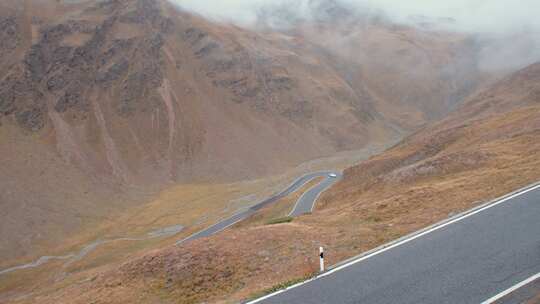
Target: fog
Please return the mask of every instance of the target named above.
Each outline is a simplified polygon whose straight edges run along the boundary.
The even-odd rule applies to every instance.
[[[367,16],[382,16],[391,22],[418,26],[428,23],[431,29],[441,29],[470,34],[478,39],[481,45],[479,64],[485,70],[511,69],[520,68],[540,60],[540,9],[540,0],[449,0],[445,1],[427,0],[262,0],[170,0],[184,9],[216,21],[233,23],[245,27],[252,27],[260,25],[262,20],[265,26],[284,28],[294,26],[298,21],[309,20],[319,17],[320,8],[337,3],[349,13]]]
[[[369,1],[359,0],[343,0],[352,3],[368,3],[372,6],[378,7],[399,20],[404,21],[411,15],[421,15],[433,18],[446,17],[456,20],[454,26],[456,30],[476,32],[483,32],[502,33],[529,28],[540,29],[540,18],[536,15],[540,9],[540,1],[534,0],[523,0],[519,1],[505,0],[456,0],[444,1],[422,0],[410,0],[406,1],[396,0],[373,0]]]
[[[540,0],[458,0],[444,1],[422,0],[337,0],[340,2],[360,10],[370,9],[383,11],[387,15],[399,22],[409,22],[412,16],[423,16],[434,19],[443,18],[450,18],[455,21],[453,25],[454,29],[464,31],[477,32],[506,33],[526,29],[540,30],[540,19],[538,15],[540,8]],[[265,8],[279,6],[285,6],[305,19],[310,19],[310,5],[321,0],[171,0],[184,8],[198,13],[211,19],[233,22],[246,26],[253,24],[257,21],[258,14]]]

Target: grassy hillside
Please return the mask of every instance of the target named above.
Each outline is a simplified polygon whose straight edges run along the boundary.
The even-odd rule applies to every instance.
[[[92,278],[91,282],[68,286],[56,292],[49,290],[39,298],[43,303],[84,303],[89,299],[111,303],[140,300],[151,303],[159,300],[163,303],[234,302],[254,295],[285,282],[308,276],[317,269],[317,250],[320,245],[326,247],[327,261],[331,264],[387,242],[521,187],[540,180],[540,81],[540,65],[536,64],[519,72],[472,97],[444,121],[428,126],[387,151],[345,171],[345,178],[323,196],[314,214],[301,217],[289,223],[252,226],[240,225],[213,237],[194,241],[179,247],[170,247],[140,255],[118,267],[107,268],[97,273],[80,273],[78,279]]]
[[[0,3],[0,105],[0,192],[3,205],[0,256],[8,265],[15,259],[32,259],[61,244],[58,240],[71,237],[152,200],[162,190],[178,183],[225,183],[279,174],[303,162],[336,153],[387,144],[395,141],[449,110],[459,96],[474,89],[484,79],[473,63],[466,65],[470,69],[449,71],[444,66],[474,56],[467,36],[454,34],[442,36],[435,32],[417,31],[413,28],[374,24],[369,27],[354,23],[341,23],[342,18],[327,19],[327,28],[306,24],[298,31],[249,30],[226,24],[217,24],[178,10],[165,0],[123,0],[103,1],[7,0]],[[339,46],[322,43],[316,34],[340,37],[344,28],[349,31]],[[344,51],[358,48],[361,39],[364,55]],[[381,48],[402,50],[394,53],[380,53]],[[386,91],[387,83],[395,83],[396,89]],[[415,78],[408,71],[415,69]]]

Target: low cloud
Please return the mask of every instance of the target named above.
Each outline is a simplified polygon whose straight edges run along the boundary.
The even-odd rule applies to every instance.
[[[525,29],[540,31],[540,19],[537,14],[540,10],[540,0],[523,0],[519,1],[509,0],[460,0],[444,1],[422,0],[339,0],[335,1],[329,0],[197,0],[170,0],[183,8],[200,14],[211,19],[237,23],[246,26],[256,23],[261,12],[268,8],[285,7],[297,17],[307,19],[311,18],[311,7],[324,2],[338,2],[359,10],[381,11],[393,19],[400,22],[410,22],[412,16],[422,16],[436,20],[442,18],[449,18],[455,21],[452,26],[456,30],[485,33],[506,33]]]
[[[193,12],[215,21],[232,23],[245,27],[253,27],[263,25],[278,28],[285,28],[293,26],[299,22],[313,20],[321,17],[321,13],[333,6],[343,8],[351,15],[381,17],[396,23],[425,26],[427,24],[432,28],[468,33],[475,37],[479,42],[479,66],[485,70],[504,70],[520,68],[540,60],[540,19],[537,14],[540,10],[540,0],[459,0],[445,1],[423,0],[262,0],[169,0],[185,10]]]

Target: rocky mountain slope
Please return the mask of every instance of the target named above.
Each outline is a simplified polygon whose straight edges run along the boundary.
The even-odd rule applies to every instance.
[[[89,172],[107,174],[122,182],[135,182],[148,176],[173,180],[239,174],[243,177],[266,173],[271,169],[339,150],[358,148],[375,139],[384,139],[427,121],[431,117],[448,112],[448,102],[457,92],[434,93],[445,87],[441,73],[452,82],[447,86],[467,91],[467,85],[456,84],[465,73],[453,73],[444,70],[442,62],[457,60],[457,51],[466,46],[463,37],[441,39],[436,35],[416,32],[412,29],[389,29],[383,25],[344,35],[347,40],[365,43],[366,47],[343,41],[349,50],[361,49],[364,55],[342,55],[340,59],[326,53],[331,47],[313,45],[312,29],[301,33],[255,33],[231,26],[211,24],[199,18],[177,12],[164,1],[142,1],[68,2],[61,4],[28,1],[4,19],[3,35],[7,39],[3,52],[2,87],[2,111],[4,124],[13,122],[23,130],[39,135],[49,132],[62,158]],[[389,121],[392,111],[402,113],[413,112],[419,115],[400,120],[392,131]],[[431,86],[411,96],[401,97],[412,82]],[[395,80],[406,74],[424,78],[407,80],[403,84]],[[41,7],[47,7],[48,16],[42,16]],[[216,165],[226,161],[230,170]],[[429,77],[437,79],[432,83],[423,81]],[[441,57],[428,63],[427,57]],[[381,49],[390,49],[391,53],[380,53]],[[388,83],[398,87],[388,90]]]
[[[538,109],[540,105],[540,64],[536,63],[500,81],[470,98],[457,110],[440,122],[422,130],[404,140],[400,145],[385,153],[347,171],[343,182],[333,191],[335,195],[347,196],[350,191],[360,193],[372,184],[383,182],[392,183],[420,181],[431,178],[441,178],[448,174],[468,174],[477,170],[493,170],[513,184],[516,180],[525,179],[530,173],[534,177],[537,171],[534,165],[538,155],[534,138],[539,135],[539,124]],[[506,170],[515,171],[512,167],[518,165],[512,162],[517,162],[524,170],[516,176],[501,174]],[[497,178],[486,174],[477,178],[484,179]]]
[[[144,201],[156,191],[172,183],[247,179],[276,173],[304,161],[340,151],[362,148],[372,144],[393,142],[427,122],[448,112],[460,97],[474,90],[485,78],[474,65],[475,47],[465,35],[442,36],[435,32],[360,19],[356,16],[341,17],[344,12],[334,6],[317,8],[321,15],[317,22],[302,23],[297,30],[249,29],[210,22],[198,16],[180,11],[164,0],[113,0],[99,1],[7,0],[0,3],[0,163],[3,169],[0,177],[1,227],[0,255],[8,265],[10,259],[31,257],[62,239]],[[328,37],[341,37],[339,44]]]
[[[317,210],[312,214],[284,224],[256,226],[240,225],[208,239],[194,241],[179,247],[169,247],[139,256],[117,267],[81,275],[80,279],[92,277],[91,281],[72,285],[39,298],[44,303],[86,303],[89,299],[111,303],[119,303],[137,300],[150,303],[158,300],[163,303],[236,302],[283,283],[309,275],[318,268],[317,252],[319,245],[324,245],[327,259],[330,264],[372,248],[540,179],[540,101],[539,90],[540,64],[535,64],[508,77],[473,96],[445,119],[419,131],[388,151],[347,170],[344,179],[322,197]]]

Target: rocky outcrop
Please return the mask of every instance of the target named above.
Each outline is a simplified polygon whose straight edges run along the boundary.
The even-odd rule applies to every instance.
[[[253,52],[237,41],[224,41],[206,32],[202,29],[190,27],[184,31],[182,38],[190,45],[195,59],[200,61],[207,76],[215,87],[228,90],[234,96],[233,101],[240,103],[245,103],[257,110],[274,112],[290,118],[292,112],[299,114],[297,100],[292,101],[288,95],[287,101],[280,105],[275,103],[276,97],[281,94],[292,95],[292,91],[299,88],[298,80],[289,75],[286,67],[278,62],[272,57]],[[290,109],[282,109],[286,104],[291,105]],[[303,105],[309,107],[308,103]],[[282,71],[277,73],[274,71]]]
[[[25,39],[30,44],[20,48],[20,59],[0,79],[0,119],[7,117],[24,129],[35,132],[56,126],[50,123],[50,111],[60,115],[66,124],[80,129],[80,133],[73,136],[88,136],[85,149],[95,149],[93,160],[110,173],[110,164],[105,165],[104,139],[96,135],[98,127],[105,128],[115,146],[117,158],[129,158],[118,177],[154,166],[174,170],[198,171],[191,166],[199,151],[202,156],[196,161],[206,165],[213,158],[232,162],[227,168],[242,166],[243,161],[233,160],[242,147],[264,146],[245,168],[245,172],[251,172],[254,167],[265,166],[263,154],[278,147],[298,144],[299,153],[290,159],[308,158],[337,150],[361,147],[376,137],[385,139],[396,137],[424,122],[424,116],[431,108],[414,109],[404,108],[410,100],[416,100],[419,94],[395,97],[385,84],[388,74],[400,80],[398,84],[405,86],[407,81],[373,62],[364,63],[349,55],[329,51],[329,46],[311,41],[312,37],[302,32],[254,32],[232,26],[212,23],[184,12],[176,11],[164,0],[110,0],[80,4],[70,7],[72,13],[53,20],[35,13],[30,19],[38,36]],[[312,5],[321,13],[316,22],[332,23],[346,13],[334,3],[313,1]],[[18,36],[20,20],[3,18],[2,37]],[[397,39],[400,47],[416,36],[400,32]],[[94,103],[98,103],[105,123],[97,126]],[[268,133],[268,146],[259,143],[261,131],[279,129]],[[412,42],[403,53],[426,53],[425,49],[418,51]],[[292,143],[285,135],[292,131],[297,132]],[[174,166],[168,164],[174,156],[178,163]],[[438,41],[423,37],[436,46]],[[428,89],[438,86],[436,79]],[[177,172],[169,176],[183,176]],[[392,30],[376,28],[382,32]]]
[[[0,17],[0,41],[2,42],[0,45],[0,54],[5,54],[16,49],[20,42],[21,38],[19,35],[19,29],[15,17],[11,16],[11,17]]]
[[[11,72],[12,76],[1,81],[0,86],[2,94],[0,101],[0,108],[3,115],[14,114],[21,126],[36,131],[45,125],[45,114],[49,107],[45,99],[35,97],[48,95],[55,101],[51,108],[56,111],[63,113],[70,110],[81,111],[88,111],[89,98],[86,94],[99,88],[111,89],[116,84],[123,87],[120,100],[117,107],[118,114],[122,116],[133,114],[137,109],[137,104],[159,87],[163,77],[161,70],[161,51],[164,41],[161,30],[167,32],[171,26],[171,21],[161,16],[155,1],[135,1],[135,9],[119,17],[113,8],[121,11],[121,6],[114,5],[123,1],[112,1],[98,4],[94,9],[107,8],[112,15],[96,25],[84,20],[71,20],[42,28],[40,35],[40,39],[27,51],[22,65]],[[147,26],[154,30],[156,34],[150,36],[130,39],[112,39],[114,26],[121,22],[133,22],[143,27]],[[2,48],[11,49],[17,45],[16,23],[12,17],[0,20],[2,27],[0,38],[10,43],[2,44]],[[67,36],[84,34],[92,36],[83,45],[76,47],[64,45],[63,41]]]

